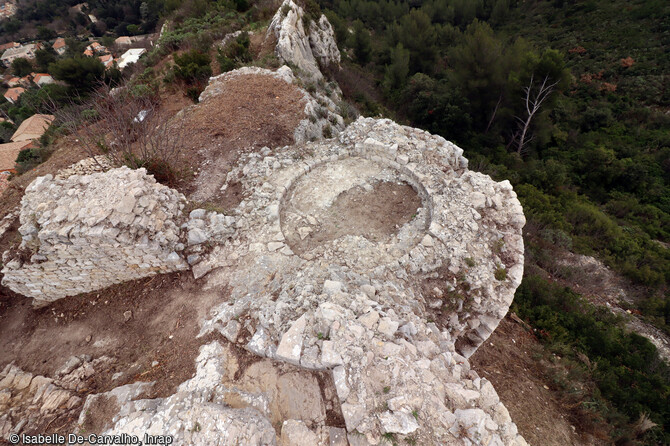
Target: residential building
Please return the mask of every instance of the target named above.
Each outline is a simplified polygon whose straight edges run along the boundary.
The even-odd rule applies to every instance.
[[[7,18],[12,16],[16,13],[17,9],[17,5],[13,2],[6,1],[2,1],[1,3],[0,1],[0,18]]]
[[[0,144],[0,173],[5,172],[10,172],[15,171],[16,161],[18,155],[22,150],[33,147],[34,145],[33,141],[22,141],[18,142],[11,142],[3,144]]]
[[[116,39],[115,40],[115,44],[118,46],[130,46],[132,43],[131,38],[128,36],[121,36]]]
[[[53,83],[54,81],[53,77],[47,73],[36,73],[33,78],[33,82],[40,87],[44,85]]]
[[[20,85],[20,78],[15,76],[12,76],[5,80],[9,88],[21,86]]]
[[[67,48],[67,46],[64,38],[60,37],[55,40],[55,41],[52,46],[55,52],[59,55],[63,55],[65,52]]]
[[[85,57],[86,56],[91,57],[96,54],[103,54],[107,53],[107,48],[97,42],[93,42],[87,46],[84,52]]]
[[[29,88],[30,87],[33,76],[29,74],[19,79],[19,84],[25,88]]]
[[[20,45],[19,43],[15,42],[10,42],[0,45],[0,51],[3,52],[8,49],[13,48],[19,47]]]
[[[118,65],[119,69],[123,69],[130,64],[135,63],[139,60],[140,56],[146,52],[146,49],[142,48],[133,48],[135,49],[130,49],[126,51],[123,55],[119,57],[118,61]]]
[[[0,59],[5,66],[9,66],[15,59],[20,58],[25,58],[30,60],[35,58],[35,53],[41,46],[37,43],[33,44],[29,44],[23,45],[18,47],[10,48],[4,51]]]
[[[24,141],[29,141],[39,139],[47,130],[55,118],[53,115],[35,114],[22,122],[20,126],[12,136],[11,141],[15,142]]]
[[[102,62],[106,69],[108,69],[113,66],[114,60],[113,56],[110,54],[105,54],[107,55],[100,56],[98,57],[101,62]]]
[[[10,88],[5,92],[4,96],[7,100],[13,104],[17,102],[19,98],[25,91],[25,89],[21,87],[13,87],[15,88]]]

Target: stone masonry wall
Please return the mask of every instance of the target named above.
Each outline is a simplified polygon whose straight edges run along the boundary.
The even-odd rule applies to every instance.
[[[113,284],[156,274],[188,269],[188,265],[179,253],[184,249],[181,239],[182,210],[187,202],[182,194],[158,183],[142,169],[134,170],[124,167],[89,175],[74,175],[64,179],[53,179],[51,175],[38,178],[27,188],[22,203],[19,231],[23,238],[19,255],[12,259],[9,251],[3,255],[4,270],[2,284],[16,292],[34,298],[33,305],[40,306],[61,298],[103,288]]]

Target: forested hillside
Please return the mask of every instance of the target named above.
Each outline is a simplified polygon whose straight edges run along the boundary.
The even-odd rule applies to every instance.
[[[598,310],[569,290],[556,289],[550,282],[568,278],[574,272],[558,262],[561,252],[568,251],[595,256],[636,285],[639,292],[627,297],[653,324],[670,331],[670,249],[670,88],[670,4],[660,1],[573,1],[445,0],[409,1],[324,0],[319,2],[336,30],[338,42],[347,60],[337,77],[345,93],[358,104],[365,115],[383,114],[442,135],[463,147],[472,167],[513,183],[526,212],[527,277],[517,293],[516,310],[542,332],[549,348],[577,361],[576,352],[598,364],[591,370],[577,365],[576,381],[597,383],[592,392],[585,392],[580,403],[592,415],[615,426],[610,438],[623,442],[635,436],[630,427],[643,412],[670,430],[668,370],[657,358],[650,343],[612,327],[622,324],[606,312]],[[647,444],[668,443],[670,437],[657,428],[643,435]]]

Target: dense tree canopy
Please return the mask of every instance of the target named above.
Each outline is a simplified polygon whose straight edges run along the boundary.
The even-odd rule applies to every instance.
[[[11,65],[12,71],[16,76],[21,77],[25,76],[31,73],[34,69],[32,63],[28,59],[24,58],[17,58],[13,60]]]
[[[49,65],[49,73],[55,78],[66,82],[73,88],[84,91],[89,90],[98,85],[105,78],[105,67],[99,59],[90,57],[74,57],[60,60]]]

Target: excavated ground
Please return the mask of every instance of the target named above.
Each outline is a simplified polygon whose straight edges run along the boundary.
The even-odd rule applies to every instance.
[[[89,379],[80,396],[108,391],[117,386],[138,381],[156,381],[151,397],[163,397],[173,393],[178,385],[193,375],[199,346],[216,339],[225,344],[226,340],[218,336],[196,337],[202,320],[211,306],[226,300],[228,296],[225,289],[203,291],[190,274],[177,273],[124,283],[96,292],[65,299],[39,310],[32,309],[28,299],[0,286],[0,369],[12,362],[31,373],[52,376],[72,355],[109,356],[114,361]],[[269,76],[241,76],[229,81],[223,94],[197,107],[186,108],[184,140],[189,143],[183,154],[182,166],[205,166],[224,174],[221,178],[203,175],[184,179],[179,189],[216,200],[214,204],[227,209],[234,208],[241,200],[241,188],[229,187],[226,192],[212,197],[208,191],[218,192],[228,168],[243,151],[253,151],[265,146],[274,147],[292,144],[293,130],[304,116],[304,98],[297,88]],[[89,156],[73,139],[64,137],[58,144],[52,157],[37,168],[14,179],[1,198],[0,219],[18,207],[25,187],[37,177],[56,172]],[[75,411],[51,419],[47,425],[25,427],[27,433],[42,433],[46,428],[53,433],[74,432],[76,421]],[[0,237],[0,253],[20,241],[17,218]],[[261,358],[230,345],[241,372]],[[332,388],[332,378],[286,366],[282,370],[313,377],[322,390]],[[324,396],[327,418],[331,426],[343,426],[340,409]],[[163,97],[166,107],[174,114],[185,104],[177,94]],[[129,311],[133,314],[128,321],[124,314]],[[113,376],[122,373],[114,381]]]
[[[339,195],[322,220],[320,229],[312,238],[314,243],[337,239],[345,235],[360,235],[371,241],[379,242],[396,233],[401,226],[410,221],[417,210],[421,205],[421,201],[411,186],[405,183],[379,182],[366,189],[359,185]]]
[[[320,166],[296,181],[286,195],[281,212],[282,230],[291,249],[300,256],[328,242],[347,236],[362,236],[371,242],[387,242],[401,227],[415,218],[422,203],[418,193],[392,169],[385,168],[373,162],[360,158],[352,158]]]
[[[225,180],[225,176],[241,153],[257,150],[263,147],[274,148],[292,144],[294,130],[300,121],[305,118],[304,113],[305,102],[302,94],[298,88],[272,76],[242,75],[227,80],[223,85],[222,92],[198,105],[185,110],[185,125],[187,129],[184,139],[187,145],[184,161],[193,166],[201,166],[198,175],[192,183],[181,189],[192,200],[198,202],[208,201],[220,205],[226,210],[233,209],[241,200],[240,190],[233,187],[223,192],[218,192]]]

